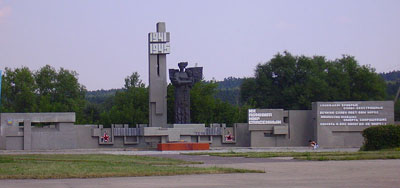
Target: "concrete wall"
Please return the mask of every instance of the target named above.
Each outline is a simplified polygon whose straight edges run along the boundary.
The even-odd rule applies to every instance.
[[[313,103],[313,115],[315,119],[314,124],[315,139],[320,146],[331,147],[360,147],[363,143],[362,131],[368,127],[394,123],[394,105],[393,101],[346,101],[342,102],[319,102]],[[373,121],[375,119],[378,121]]]
[[[104,128],[100,125],[74,125],[75,117],[74,113],[5,113],[0,115],[1,149],[16,150],[45,150],[68,149],[110,148],[125,148],[129,147],[142,148],[156,148],[158,143],[162,143],[178,141],[191,142],[204,142],[209,143],[213,146],[249,146],[249,132],[247,124],[238,124],[233,127],[226,127],[220,124],[213,124],[210,128],[206,128],[204,124],[174,124],[162,127],[147,127],[147,125],[138,125],[138,128],[129,128],[128,125],[114,125],[110,128]],[[226,141],[224,136],[225,132],[229,132],[234,133],[234,141]],[[104,142],[101,138],[106,132],[110,137],[109,142]],[[46,123],[46,125],[36,126],[31,126],[32,123]]]
[[[251,113],[270,113],[270,116],[266,117],[261,117],[259,119],[256,115],[249,113],[249,118],[256,118],[255,120],[249,121],[250,141],[250,147],[277,147],[286,146],[290,143],[289,132],[289,126],[287,121],[288,117],[288,112],[281,109],[256,109]],[[278,124],[271,124],[265,123],[262,121],[281,122]]]
[[[234,129],[232,128],[234,131],[234,137],[235,137],[233,142],[228,142],[224,141],[224,136],[222,135],[211,136],[212,137],[211,139],[212,141],[210,146],[213,147],[250,147],[250,134],[249,127],[247,123],[238,123],[234,124]],[[209,140],[209,136],[204,136],[202,141],[206,141]]]
[[[250,145],[250,132],[247,123],[237,123],[236,126],[236,142],[235,146],[238,147],[249,147]]]
[[[362,145],[363,139],[361,133],[365,128],[382,124],[394,124],[394,105],[392,101],[370,101],[358,102],[347,101],[345,102],[321,102],[313,103],[313,110],[295,110],[285,111],[281,109],[260,109],[260,112],[273,113],[270,117],[263,116],[259,122],[251,122],[254,124],[240,123],[236,124],[232,127],[227,127],[223,124],[213,124],[206,128],[204,124],[176,124],[159,127],[149,127],[145,125],[140,125],[136,128],[130,128],[126,125],[114,125],[110,128],[104,128],[100,125],[74,125],[75,119],[75,113],[1,113],[0,118],[0,149],[13,150],[85,149],[94,148],[125,148],[129,147],[142,148],[156,148],[158,143],[175,142],[201,142],[210,143],[212,147],[281,147],[308,146],[308,139],[314,139],[323,147],[358,147]],[[110,142],[104,142],[101,138],[106,131],[110,137]],[[259,124],[273,121],[268,120],[281,120],[280,124]],[[51,123],[43,127],[31,126],[36,123]],[[226,135],[232,135],[234,139],[228,140]]]
[[[308,140],[310,139],[314,139],[313,121],[312,116],[312,111],[308,110],[289,110],[289,140],[290,138],[289,146],[308,146],[309,144]]]
[[[35,149],[40,146],[44,145],[44,148],[59,148],[51,146],[54,145],[65,146],[70,147],[70,142],[72,145],[74,141],[68,141],[67,143],[59,142],[58,137],[51,137],[60,130],[63,130],[64,125],[68,124],[73,125],[73,122],[75,122],[75,113],[0,113],[0,149],[19,150],[25,149],[26,150]],[[53,128],[43,129],[45,128],[36,129],[35,127],[31,127],[31,123],[54,123],[58,124]]]
[[[78,148],[78,136],[76,127],[71,123],[59,123],[53,128],[44,128],[32,127],[31,138],[31,145],[33,150],[39,150],[48,149],[52,150],[57,149],[73,149]],[[24,134],[25,138],[28,134]]]

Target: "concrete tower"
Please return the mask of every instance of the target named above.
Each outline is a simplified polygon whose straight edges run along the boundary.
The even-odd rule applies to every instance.
[[[170,33],[166,31],[166,27],[164,22],[159,22],[156,26],[156,32],[151,32],[148,37],[149,39],[149,127],[159,127],[167,125],[167,93],[166,58],[166,54],[170,54],[170,47],[169,43],[170,39]]]

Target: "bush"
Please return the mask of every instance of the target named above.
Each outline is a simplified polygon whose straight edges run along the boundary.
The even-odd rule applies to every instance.
[[[386,125],[382,126],[378,126],[370,127],[364,130],[362,136],[363,134],[364,140],[364,144],[361,149],[364,150],[373,150],[388,149],[393,148],[400,147],[400,126],[398,125]]]

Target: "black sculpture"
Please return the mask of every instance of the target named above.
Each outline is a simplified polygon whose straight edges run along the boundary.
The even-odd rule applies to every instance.
[[[178,63],[179,69],[169,69],[169,76],[172,83],[175,88],[175,107],[174,105],[175,113],[175,123],[180,124],[185,124],[190,123],[190,89],[194,84],[202,79],[202,75],[203,69],[202,67],[197,67],[185,68],[189,64],[186,62]]]

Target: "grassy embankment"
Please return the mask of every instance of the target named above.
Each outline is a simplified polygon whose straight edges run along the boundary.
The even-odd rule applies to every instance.
[[[361,160],[384,159],[400,159],[400,148],[395,148],[397,149],[374,151],[369,151],[347,152],[237,152],[215,153],[190,153],[186,155],[206,155],[224,157],[236,157],[257,158],[261,158],[284,157],[292,157],[299,160],[317,160],[321,161],[330,160]]]
[[[261,171],[227,168],[210,167],[208,168],[201,168],[186,166],[192,164],[200,164],[197,162],[190,162],[172,159],[142,156],[106,155],[64,155],[52,154],[50,155],[0,155],[0,179],[25,179],[70,178],[88,178],[111,177],[136,176],[158,176],[175,175],[198,174],[236,173],[244,173],[251,172],[260,173]]]

